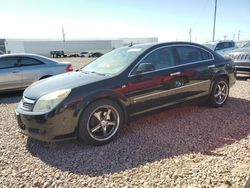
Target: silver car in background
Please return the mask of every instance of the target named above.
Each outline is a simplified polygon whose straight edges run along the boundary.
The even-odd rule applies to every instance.
[[[39,55],[31,54],[9,54],[7,55],[0,55],[0,93],[13,90],[22,90],[30,85],[35,82],[42,79],[55,75],[71,71],[73,71],[72,65],[69,63],[60,63],[51,59]]]
[[[228,54],[229,53],[234,50],[238,48],[237,47],[234,41],[230,40],[223,40],[225,41],[220,41],[208,42],[201,44],[207,47],[223,56],[227,56]]]
[[[241,48],[239,48],[229,53],[229,55],[234,61],[237,73],[240,74],[242,74],[250,76],[250,41],[249,41]]]

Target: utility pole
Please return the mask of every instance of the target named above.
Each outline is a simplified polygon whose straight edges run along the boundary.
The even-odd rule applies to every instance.
[[[213,32],[213,42],[215,39],[215,32],[216,20],[217,6],[217,0],[215,0],[215,6],[214,15],[214,19]]]
[[[62,31],[63,41],[63,45],[65,51],[65,39],[66,35],[64,31],[64,27],[62,27]]]
[[[238,41],[240,41],[240,30],[238,30]]]
[[[224,38],[225,41],[227,37],[226,35],[223,36]]]
[[[233,34],[233,42],[235,39],[235,34]]]
[[[190,43],[192,40],[192,28],[190,28],[189,33]]]

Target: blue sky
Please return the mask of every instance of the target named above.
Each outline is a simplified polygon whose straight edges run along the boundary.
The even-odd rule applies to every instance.
[[[158,37],[160,41],[189,40],[189,29],[192,28],[192,40],[196,42],[202,42],[212,40],[213,18],[215,0],[136,0],[69,0],[71,1],[62,0],[0,0],[0,17],[1,21],[0,38],[23,38],[58,39],[62,38],[61,29],[63,25],[66,35],[66,39],[105,38],[136,37]],[[240,29],[240,40],[250,40],[250,0],[218,0],[216,31],[215,39],[223,39],[225,35],[227,39],[238,39],[238,32]]]

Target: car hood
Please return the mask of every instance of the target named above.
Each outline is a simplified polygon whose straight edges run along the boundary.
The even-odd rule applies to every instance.
[[[51,93],[58,90],[66,89],[70,89],[89,84],[100,81],[105,79],[110,78],[110,76],[98,75],[99,74],[90,73],[86,73],[79,71],[77,72],[73,72],[61,74],[36,82],[28,87],[24,92],[24,96],[31,99],[37,99],[46,94]]]
[[[236,49],[229,53],[232,53],[239,52],[246,53],[244,52],[250,53],[250,48],[239,48],[237,49]]]

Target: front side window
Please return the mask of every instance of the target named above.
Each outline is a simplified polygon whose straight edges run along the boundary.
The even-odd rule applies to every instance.
[[[0,69],[11,68],[16,67],[18,65],[17,60],[17,58],[0,58]]]
[[[150,65],[153,67],[152,70],[159,70],[175,66],[174,56],[173,55],[172,48],[170,47],[164,47],[159,49],[158,49],[152,52],[148,55],[140,62],[135,71],[136,73],[137,71],[137,69],[143,64]]]
[[[222,43],[218,43],[215,49],[215,50],[219,50],[224,49],[224,44]]]
[[[180,64],[187,64],[189,63],[201,61],[208,60],[212,59],[212,58],[211,54],[206,51],[199,48],[194,47],[190,46],[179,46],[181,47],[176,47],[176,50],[178,54],[179,58]]]
[[[32,58],[23,57],[22,59],[21,57],[20,66],[27,66],[35,65],[39,65],[43,64],[39,61]]]

